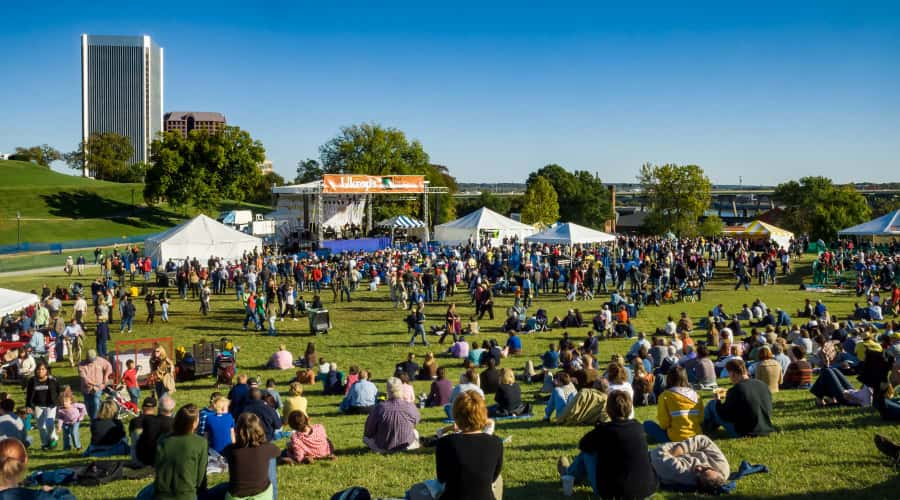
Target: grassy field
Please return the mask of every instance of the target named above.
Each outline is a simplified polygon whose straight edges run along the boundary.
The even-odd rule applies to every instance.
[[[817,409],[807,391],[788,391],[775,394],[774,422],[781,431],[766,438],[736,439],[714,436],[735,469],[741,460],[768,465],[770,473],[751,476],[738,482],[736,498],[807,498],[811,499],[898,498],[897,474],[872,446],[872,437],[877,431],[899,439],[900,433],[895,425],[883,423],[873,410],[848,408]],[[335,329],[328,336],[309,337],[305,320],[280,322],[278,338],[241,331],[242,310],[233,296],[214,296],[211,316],[200,317],[197,301],[173,301],[170,324],[136,325],[134,337],[174,336],[176,345],[188,345],[202,338],[230,337],[239,347],[239,370],[266,378],[273,377],[283,392],[294,373],[266,370],[261,367],[283,341],[295,355],[302,353],[307,342],[315,341],[320,354],[345,369],[353,363],[372,370],[380,389],[396,364],[405,358],[408,338],[401,314],[390,306],[385,288],[375,293],[359,290],[352,303],[331,304],[330,292],[323,297],[332,314]],[[377,496],[401,497],[410,484],[435,476],[432,449],[381,457],[366,450],[361,441],[364,416],[342,416],[337,413],[338,397],[322,397],[320,386],[308,386],[306,391],[312,420],[324,424],[337,449],[338,461],[279,468],[279,489],[285,499],[324,499],[340,489],[363,484]],[[504,468],[505,497],[510,500],[560,498],[562,489],[554,466],[558,455],[575,455],[577,442],[588,427],[559,427],[541,422],[539,416],[529,420],[499,421],[496,434],[513,439],[507,445]],[[784,284],[736,292],[723,267],[701,303],[646,308],[636,320],[636,327],[648,331],[662,325],[667,316],[686,311],[697,320],[715,303],[721,302],[731,311],[759,296],[770,306],[794,310],[811,294],[798,290],[800,276],[787,277]],[[564,333],[562,328],[554,331],[524,338],[524,355],[502,363],[519,371],[527,358],[535,359]],[[133,498],[144,482],[120,481],[98,489],[72,488],[79,498]],[[60,467],[84,461],[71,453],[33,451],[28,468]],[[205,404],[212,389],[212,378],[178,386],[177,402]],[[58,274],[11,277],[2,285],[25,291],[45,282],[52,286],[70,281]],[[418,432],[430,436],[441,424],[441,409],[424,409]],[[539,297],[535,304],[558,316],[571,306],[559,295]],[[827,303],[833,312],[842,316],[850,312],[855,296],[827,296]],[[629,349],[630,340],[601,341],[600,360]],[[499,319],[483,322],[483,333],[477,337],[503,339]],[[54,373],[66,383],[77,384],[74,370],[59,364]],[[451,381],[457,378],[461,369],[457,361],[441,357],[440,363],[449,368]],[[600,300],[575,304],[589,315],[602,306]],[[443,315],[444,304],[428,306],[427,310],[434,323]],[[638,420],[654,417],[655,407],[637,408]],[[472,311],[465,296],[456,297],[464,315]],[[506,296],[497,299],[497,310],[503,311],[512,301]],[[574,498],[589,498],[589,489],[580,487]],[[417,394],[427,391],[427,382],[415,382]],[[21,389],[7,386],[17,400],[22,401]],[[528,399],[538,386],[523,386]],[[428,350],[417,345],[414,350],[421,357]],[[88,431],[82,426],[82,442],[88,439]],[[211,476],[212,483],[225,479],[220,476]],[[682,498],[666,492],[662,498]],[[569,334],[580,337],[585,331],[573,331]],[[809,272],[808,261],[800,271]]]
[[[4,181],[0,189],[0,245],[15,244],[21,230],[21,242],[42,243],[122,237],[157,233],[170,227],[190,216],[196,215],[196,211],[177,209],[164,205],[150,207],[143,203],[143,185],[138,183],[114,183],[61,174],[27,162],[11,161],[0,161],[0,174]],[[269,207],[225,202],[219,208],[222,212],[239,206],[259,211],[268,211]],[[19,223],[16,219],[17,212],[23,218]]]

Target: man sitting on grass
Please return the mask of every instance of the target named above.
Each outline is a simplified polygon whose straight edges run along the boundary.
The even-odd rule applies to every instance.
[[[730,437],[763,436],[775,431],[771,421],[772,407],[772,397],[767,385],[762,381],[750,378],[744,361],[736,357],[726,364],[726,369],[733,386],[725,392],[718,390],[714,392],[714,399],[705,406],[702,428],[706,434],[710,434],[722,426]]]

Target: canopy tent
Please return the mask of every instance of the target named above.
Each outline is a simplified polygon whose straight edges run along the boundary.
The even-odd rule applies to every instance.
[[[900,210],[896,210],[877,218],[864,223],[844,229],[838,232],[838,236],[855,236],[882,237],[892,238],[893,237],[900,237]]]
[[[767,238],[777,243],[780,247],[787,248],[791,240],[795,235],[791,232],[758,220],[755,220],[749,224],[741,234],[747,237],[755,239],[760,238]]]
[[[420,220],[403,215],[398,215],[381,221],[376,226],[381,228],[398,229],[408,229],[425,227],[425,223]]]
[[[179,260],[188,257],[196,257],[204,259],[210,256],[220,257],[227,260],[240,258],[246,252],[251,252],[254,248],[262,250],[262,242],[260,238],[237,231],[205,215],[201,214],[182,224],[160,234],[147,238],[144,245],[145,252],[158,266],[170,259]]]
[[[542,243],[567,245],[611,242],[617,240],[614,235],[589,228],[572,223],[564,223],[534,235],[526,237],[525,241],[531,243]]]
[[[670,240],[676,240],[677,238],[675,234],[673,232],[669,231],[664,234],[664,238]]]
[[[0,288],[0,317],[22,310],[31,305],[38,303],[40,299],[37,295],[30,293],[26,293],[8,289]]]
[[[535,229],[531,226],[522,223],[501,215],[483,206],[482,208],[463,217],[447,223],[435,226],[435,240],[448,245],[453,245],[467,242],[471,238],[477,243],[484,235],[496,240],[505,238],[516,237],[520,240],[535,233]]]

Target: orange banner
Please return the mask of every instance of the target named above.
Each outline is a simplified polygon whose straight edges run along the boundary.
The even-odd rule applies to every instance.
[[[325,174],[323,178],[323,193],[425,193],[425,181],[424,176],[414,175],[400,175],[378,176],[347,174]]]

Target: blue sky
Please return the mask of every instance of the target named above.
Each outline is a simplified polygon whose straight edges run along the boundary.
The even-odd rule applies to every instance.
[[[1,0],[5,22],[0,34],[0,151],[44,142],[71,151],[80,139],[80,34],[151,35],[165,50],[165,110],[218,111],[262,141],[278,172],[292,178],[297,160],[318,156],[318,148],[346,125],[371,121],[394,127],[421,141],[434,162],[447,165],[460,181],[523,181],[528,173],[550,162],[599,173],[604,181],[633,182],[641,162],[699,163],[715,183],[771,184],[806,175],[828,175],[839,181],[900,181],[900,3],[805,3],[671,2],[641,10],[610,7],[597,3],[551,8],[525,2],[494,4],[444,2],[449,8],[385,2],[383,7],[343,2],[340,9],[302,2],[47,2],[37,6]]]

